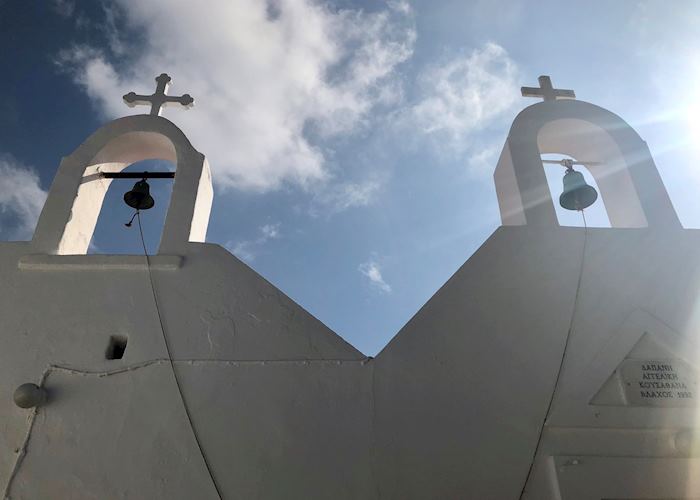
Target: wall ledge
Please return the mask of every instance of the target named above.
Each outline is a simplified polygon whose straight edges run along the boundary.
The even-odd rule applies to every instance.
[[[40,271],[81,271],[85,270],[96,271],[127,270],[146,271],[146,258],[142,255],[100,255],[96,254],[86,255],[61,255],[39,254],[30,254],[20,257],[18,264],[19,270]],[[183,257],[176,255],[149,255],[150,269],[161,270],[176,270],[182,267]]]

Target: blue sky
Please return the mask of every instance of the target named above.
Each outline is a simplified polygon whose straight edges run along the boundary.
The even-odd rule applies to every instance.
[[[193,110],[165,109],[164,116],[178,124],[209,160],[214,176],[216,193],[207,241],[222,244],[367,355],[375,355],[501,223],[491,175],[513,117],[534,100],[519,97],[520,85],[536,86],[538,74],[551,74],[555,87],[575,89],[578,98],[609,108],[634,126],[648,143],[684,226],[699,227],[700,93],[700,3],[688,1],[660,2],[389,1],[355,2],[225,0],[202,3],[182,0],[125,0],[98,2],[0,0],[0,239],[28,239],[60,161],[100,125],[116,117],[149,111],[124,106],[120,96],[127,92],[151,93],[156,75],[166,71],[173,77],[172,94],[191,93],[197,101]],[[129,184],[113,183],[102,211],[93,243],[95,253],[139,253],[137,234],[122,227],[131,212],[119,200]],[[170,191],[167,181],[153,181],[157,207],[143,217],[151,250],[156,248]],[[555,195],[559,195],[561,170],[547,167]],[[606,225],[602,207],[593,207],[591,223]],[[580,224],[576,215],[565,214],[562,223]],[[160,161],[146,168],[169,168]]]

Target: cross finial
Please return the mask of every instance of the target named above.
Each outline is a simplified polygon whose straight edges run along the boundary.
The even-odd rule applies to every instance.
[[[540,97],[545,101],[550,101],[560,99],[575,99],[575,94],[573,90],[559,89],[554,89],[550,77],[545,75],[543,75],[538,77],[540,87],[521,87],[522,96],[527,97]]]
[[[150,96],[141,95],[131,92],[123,96],[124,102],[130,107],[141,104],[151,105],[150,115],[156,116],[160,116],[162,106],[171,102],[176,102],[186,107],[191,107],[195,101],[188,93],[178,97],[165,95],[168,89],[171,81],[171,77],[165,73],[163,73],[155,78],[157,85],[156,91]]]

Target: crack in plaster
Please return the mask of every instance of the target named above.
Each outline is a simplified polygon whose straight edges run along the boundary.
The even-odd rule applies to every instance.
[[[203,314],[199,316],[202,321],[206,326],[206,333],[207,339],[209,346],[209,353],[213,352],[214,348],[213,342],[211,336],[211,321],[206,318]],[[208,310],[207,312],[211,317],[212,315]]]
[[[375,375],[376,371],[376,367],[373,363],[370,368],[371,370],[371,384],[370,389],[371,395],[370,400],[371,404],[370,409],[370,447],[369,451],[370,455],[370,472],[373,484],[375,485],[376,498],[381,500],[381,489],[380,484],[375,474],[375,467],[378,462],[376,450],[376,435],[375,431],[376,423],[376,391],[375,387],[376,383],[376,379]],[[374,358],[368,358],[369,361]]]
[[[205,332],[209,346],[209,352],[212,353],[215,351],[214,347],[216,345],[212,338],[211,332],[213,322],[227,321],[231,328],[231,333],[234,349],[235,351],[235,346],[238,335],[237,334],[237,326],[233,315],[227,312],[215,313],[207,309],[204,314],[200,314],[200,319],[206,326],[206,332]],[[248,314],[254,317],[260,321],[258,318],[249,313]]]
[[[373,358],[367,358],[359,360],[325,359],[292,359],[270,360],[227,360],[205,359],[191,359],[171,360],[176,364],[186,364],[191,366],[206,365],[241,366],[252,365],[277,365],[294,364],[300,366],[309,366],[313,364],[328,365],[357,364],[364,365],[369,363]],[[51,372],[64,372],[72,375],[106,377],[130,372],[154,365],[170,363],[168,358],[157,358],[107,371],[92,370],[62,365],[51,364],[43,372],[38,385],[42,388]],[[11,500],[10,491],[14,480],[18,473],[26,455],[33,428],[39,413],[39,407],[34,407],[28,419],[29,424],[21,446],[16,451],[17,455],[15,463],[9,476],[3,494],[3,500]]]

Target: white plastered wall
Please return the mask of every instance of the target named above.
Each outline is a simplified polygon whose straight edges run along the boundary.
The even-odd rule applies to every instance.
[[[504,181],[514,198],[498,198],[506,209],[502,225],[406,325],[375,359],[367,358],[255,272],[218,245],[192,242],[193,226],[201,228],[211,202],[206,165],[185,177],[179,167],[168,217],[180,223],[149,262],[160,309],[155,308],[144,256],[57,255],[87,167],[118,168],[145,155],[121,156],[116,151],[157,139],[155,127],[170,134],[155,149],[172,162],[173,126],[169,122],[135,117],[88,146],[57,177],[33,242],[0,244],[0,312],[3,346],[0,350],[0,487],[11,498],[85,497],[216,498],[173,380],[159,322],[159,311],[198,436],[225,498],[368,498],[397,499],[454,498],[533,499],[644,498],[634,483],[636,471],[675,471],[653,485],[658,498],[678,496],[679,484],[698,497],[687,477],[698,476],[698,449],[682,450],[673,443],[680,431],[697,428],[697,408],[661,409],[590,403],[636,338],[649,331],[672,351],[694,352],[700,325],[700,232],[682,229],[655,199],[663,185],[650,183],[649,162],[619,178],[623,190],[631,182],[647,223],[640,227],[585,230],[557,226],[539,155],[551,149],[588,160],[587,151],[572,148],[547,125],[547,116],[567,130],[580,129],[582,117],[567,103],[556,103],[533,115],[531,143],[508,141],[495,176],[501,197]],[[35,414],[12,405],[12,391],[23,382],[43,382],[51,397]],[[123,360],[104,359],[110,335],[129,338]],[[83,203],[96,212],[102,196],[97,192]],[[75,224],[87,239],[92,219]],[[597,171],[599,187],[617,175]],[[561,365],[570,324],[572,332],[565,362]],[[629,217],[640,216],[631,193],[632,208]],[[645,156],[645,145],[630,138]],[[614,197],[613,181],[605,189]],[[206,164],[192,152],[196,165]],[[544,420],[554,395],[549,420]],[[635,151],[622,149],[626,159]]]

